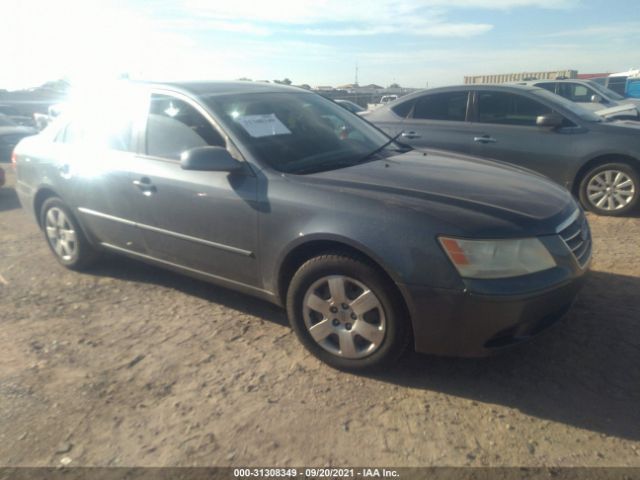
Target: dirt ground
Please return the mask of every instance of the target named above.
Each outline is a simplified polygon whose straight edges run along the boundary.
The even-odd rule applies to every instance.
[[[448,359],[409,354],[387,372],[370,376],[351,375],[332,370],[306,353],[288,328],[284,312],[267,303],[126,259],[110,258],[90,273],[71,273],[56,263],[30,216],[19,207],[10,176],[0,196],[0,465],[23,466],[73,465],[180,466],[194,465],[331,466],[519,465],[524,466],[640,466],[640,218],[590,218],[595,242],[593,271],[573,310],[561,324],[531,342],[500,356],[477,360]]]

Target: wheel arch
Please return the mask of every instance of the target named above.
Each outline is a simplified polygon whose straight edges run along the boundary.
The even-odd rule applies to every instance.
[[[571,187],[571,193],[575,196],[579,196],[580,185],[587,172],[596,167],[608,163],[625,163],[631,166],[637,173],[640,177],[640,159],[634,157],[626,154],[610,153],[612,154],[606,154],[600,155],[591,159],[582,165],[574,177],[573,183]]]
[[[55,190],[48,186],[44,186],[39,189],[34,197],[33,204],[33,211],[37,222],[40,228],[42,228],[41,215],[41,210],[43,205],[47,199],[54,197],[60,198],[60,197]]]
[[[296,271],[308,260],[323,253],[339,251],[350,254],[371,264],[388,280],[400,300],[407,316],[409,316],[410,308],[408,297],[397,277],[375,254],[362,246],[341,238],[317,236],[297,243],[291,246],[278,263],[276,291],[277,297],[284,306],[286,302],[286,297],[289,285]]]

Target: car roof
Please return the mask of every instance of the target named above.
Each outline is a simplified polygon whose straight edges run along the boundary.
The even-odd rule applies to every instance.
[[[306,90],[299,87],[294,87],[285,85],[262,82],[244,81],[191,81],[169,82],[154,82],[140,81],[131,83],[139,85],[144,85],[150,88],[157,88],[182,91],[197,96],[211,96],[226,95],[246,93],[265,93],[286,92],[297,93],[306,92]]]
[[[574,79],[564,78],[562,79],[543,79],[524,81],[518,82],[518,81],[511,83],[515,85],[534,86],[539,83],[562,82],[586,83],[588,83],[592,79]]]
[[[388,105],[389,106],[395,106],[407,100],[427,94],[432,94],[450,92],[472,90],[476,90],[480,91],[485,90],[499,90],[516,93],[526,91],[537,91],[542,89],[538,87],[514,84],[463,84],[460,85],[423,89],[401,97]]]

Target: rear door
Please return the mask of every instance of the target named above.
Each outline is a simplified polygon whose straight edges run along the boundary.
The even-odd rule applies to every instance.
[[[148,111],[142,151],[135,162],[132,179],[136,190],[136,204],[140,203],[145,218],[139,225],[151,255],[158,259],[234,282],[252,286],[258,284],[258,268],[256,259],[258,210],[256,205],[257,181],[249,167],[240,173],[183,170],[180,165],[180,154],[191,148],[208,145],[227,147],[234,157],[243,160],[205,110],[190,98],[177,93],[158,91],[151,95]]]
[[[137,252],[147,251],[140,233],[133,224],[139,219],[140,212],[136,209],[129,170],[136,159],[137,139],[136,114],[144,99],[143,95],[132,95],[126,98],[120,98],[109,107],[94,111],[87,111],[73,118],[56,140],[56,169],[71,204],[76,206],[78,216],[82,223],[99,242]]]
[[[472,127],[467,121],[467,114],[469,103],[469,94],[468,90],[456,91],[425,94],[413,100],[411,105],[402,104],[407,116],[402,123],[401,128],[403,132],[401,141],[417,148],[434,148],[459,152],[467,154],[471,152],[472,142],[469,137]]]
[[[566,183],[570,164],[575,151],[574,144],[577,139],[576,134],[581,131],[565,118],[565,126],[553,129],[536,126],[537,116],[553,113],[551,107],[527,96],[506,91],[480,90],[476,92],[474,105],[475,114],[474,129],[472,133],[473,151],[475,155],[496,159],[536,171],[553,179],[562,184]]]

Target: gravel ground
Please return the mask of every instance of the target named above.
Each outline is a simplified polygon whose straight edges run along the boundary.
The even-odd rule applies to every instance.
[[[30,216],[20,209],[8,175],[8,186],[0,190],[0,465],[22,466],[79,465],[175,466],[198,465],[348,466],[503,465],[538,466],[640,466],[640,218],[590,218],[595,242],[593,271],[579,299],[565,321],[533,341],[498,357],[477,360],[448,359],[408,354],[385,373],[368,376],[351,375],[332,370],[306,353],[288,328],[284,313],[268,303],[125,259],[110,258],[90,273],[71,273],[56,263]]]

